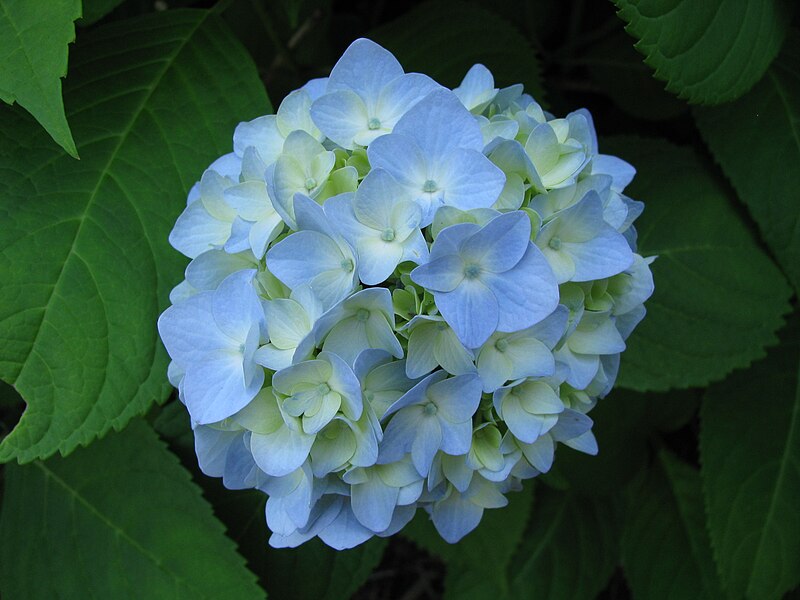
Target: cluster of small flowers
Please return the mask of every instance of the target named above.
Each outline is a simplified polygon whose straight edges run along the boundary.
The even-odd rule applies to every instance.
[[[654,290],[647,260],[636,254],[633,223],[643,205],[622,195],[635,170],[617,157],[599,154],[591,117],[585,110],[554,119],[517,85],[498,90],[488,69],[476,64],[454,91],[444,88],[425,75],[405,72],[392,54],[367,39],[354,41],[326,79],[314,80],[286,97],[276,113],[237,126],[232,152],[214,162],[191,191],[169,241],[192,260],[159,321],[160,334],[172,359],[169,374],[191,416],[200,468],[232,489],[256,488],[268,494],[266,517],[273,547],[296,546],[316,536],[339,550],[399,531],[422,507],[445,540],[453,543],[477,526],[485,509],[506,505],[505,493],[551,468],[556,441],[588,454],[598,452],[587,413],[613,386],[626,338],[645,313],[643,303]]]

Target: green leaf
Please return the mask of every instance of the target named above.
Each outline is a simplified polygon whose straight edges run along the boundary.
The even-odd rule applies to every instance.
[[[253,63],[216,17],[205,11],[172,11],[98,28],[74,54],[74,68],[64,94],[83,159],[78,163],[59,152],[21,111],[2,111],[0,124],[0,282],[0,378],[14,385],[28,406],[17,428],[0,443],[0,461],[44,458],[59,450],[63,455],[126,422],[169,394],[165,374],[167,357],[158,339],[155,321],[166,305],[169,289],[180,280],[184,259],[166,243],[169,231],[184,206],[188,189],[213,159],[230,150],[234,124],[270,109]]]
[[[793,6],[791,0],[761,0],[753,2],[734,0],[613,0],[619,10],[618,14],[627,23],[626,31],[639,40],[634,46],[645,56],[644,62],[654,69],[656,77],[667,82],[666,89],[693,103],[715,104],[732,100],[747,92],[761,77],[780,49],[792,16]]]
[[[125,0],[83,0],[83,13],[82,17],[77,23],[82,26],[87,26],[96,22],[109,13]]]
[[[647,477],[631,490],[622,541],[623,564],[627,580],[635,597],[649,600],[693,598],[715,600],[723,596],[713,560],[709,537],[706,528],[700,476],[698,472],[666,451],[662,451],[656,464],[648,473]]]
[[[429,552],[443,559],[447,564],[447,598],[470,600],[485,598],[489,590],[501,594],[507,593],[509,584],[507,568],[511,559],[521,540],[530,514],[533,495],[533,482],[528,481],[520,492],[508,492],[509,504],[505,508],[485,510],[480,525],[456,544],[447,544],[436,531],[428,515],[421,511],[403,531],[404,535]],[[478,572],[479,578],[471,577]]]
[[[641,62],[641,58],[630,44],[630,39],[621,29],[587,49],[580,62],[588,68],[588,74],[597,86],[618,106],[632,116],[647,120],[659,120],[676,118],[688,110],[686,104],[664,90],[662,83],[654,79],[649,68]]]
[[[599,451],[596,456],[584,454],[565,446],[559,446],[553,469],[545,475],[543,481],[556,489],[568,489],[587,494],[612,494],[619,490],[645,469],[650,458],[650,440],[655,432],[670,432],[682,428],[696,413],[699,402],[699,394],[694,390],[673,390],[663,393],[638,393],[623,389],[615,389],[606,397],[600,400],[590,414],[594,422],[593,431],[598,443]]]
[[[644,467],[647,459],[646,443],[651,430],[647,419],[648,397],[625,390],[613,390],[608,396],[600,400],[590,415],[594,423],[593,431],[597,439],[599,450],[598,456],[586,455],[565,446],[559,446],[556,459],[558,471],[569,484],[570,488],[585,493],[612,493],[619,489]]]
[[[360,588],[380,561],[388,541],[383,538],[374,538],[359,546],[345,551],[337,551],[327,546],[318,539],[314,539],[295,549],[267,549],[267,589],[271,598],[275,600],[292,600],[300,598],[307,598],[317,600],[347,600]]]
[[[456,0],[424,2],[397,19],[371,32],[370,37],[394,53],[406,71],[413,71],[425,73],[444,85],[451,87],[458,85],[472,64],[480,62],[492,71],[496,85],[501,86],[523,83],[526,91],[541,101],[543,96],[539,65],[535,52],[528,42],[512,24],[481,7]]]
[[[79,450],[67,459],[59,457],[25,466],[6,465],[5,492],[0,520],[0,591],[5,598],[199,598],[251,599],[265,597],[236,549],[191,478],[148,426],[137,420],[121,434],[114,434],[89,448]]]
[[[800,231],[798,217],[796,165],[800,164],[800,33],[794,31],[765,76],[749,93],[732,103],[716,107],[699,109],[695,113],[698,126],[710,149],[758,224],[765,242],[775,254],[795,288],[800,289]]]
[[[708,168],[691,150],[661,141],[629,137],[610,139],[603,150],[621,156],[633,164],[639,172],[625,193],[646,203],[644,213],[637,222],[640,254],[659,256],[652,266],[656,292],[646,304],[648,314],[629,339],[621,364],[619,385],[641,391],[700,386],[722,378],[733,369],[743,367],[764,355],[764,348],[778,341],[775,334],[789,308],[787,301],[791,291],[777,267],[759,247],[737,212],[723,186],[708,172]]]
[[[59,145],[76,159],[78,154],[65,114],[61,90],[61,78],[67,75],[68,44],[75,39],[74,21],[81,16],[81,0],[49,0],[46,6],[27,0],[0,0],[0,95],[0,99],[9,104],[17,102],[32,114]]]
[[[708,390],[701,411],[700,456],[709,527],[715,556],[725,587],[736,596],[755,598],[777,598],[800,583],[800,445],[800,381],[798,371],[800,359],[800,329],[796,319],[785,332],[783,344],[769,352],[767,358],[746,371],[739,371],[725,381]]]
[[[521,544],[511,562],[509,570],[511,581],[509,599],[528,598],[560,600],[567,598],[574,600],[593,600],[606,585],[618,562],[619,553],[618,542],[621,521],[617,498],[596,495],[588,496],[560,492],[540,486],[537,491],[537,499]]]

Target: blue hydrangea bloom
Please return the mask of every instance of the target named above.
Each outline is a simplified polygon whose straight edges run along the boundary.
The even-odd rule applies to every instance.
[[[622,159],[601,153],[589,111],[578,110],[562,118],[547,113],[519,84],[499,89],[486,66],[474,65],[455,89],[448,90],[426,76],[405,71],[388,50],[364,38],[352,43],[327,78],[314,79],[285,98],[276,112],[239,125],[233,134],[233,151],[213,162],[194,186],[169,238],[173,246],[191,260],[157,326],[171,360],[167,375],[190,414],[200,470],[232,489],[256,489],[267,495],[265,515],[272,547],[295,547],[316,537],[334,549],[352,548],[375,536],[395,535],[421,510],[427,512],[442,538],[454,544],[478,526],[486,509],[501,508],[524,481],[551,470],[560,444],[590,455],[599,452],[589,413],[613,389],[628,336],[647,313],[644,304],[655,289],[648,259],[637,254],[635,221],[645,206],[625,194],[636,170]]]

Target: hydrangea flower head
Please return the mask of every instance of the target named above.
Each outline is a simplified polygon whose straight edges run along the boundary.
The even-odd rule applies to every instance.
[[[478,525],[485,510],[502,507],[521,482],[550,470],[559,444],[593,455],[598,449],[588,412],[612,389],[626,339],[645,313],[643,304],[653,292],[650,261],[637,254],[633,224],[644,206],[623,193],[636,171],[617,157],[600,154],[591,116],[581,109],[561,119],[547,113],[518,84],[500,89],[486,66],[475,65],[453,91],[422,74],[406,73],[392,54],[372,41],[356,39],[326,78],[311,81],[285,98],[276,112],[239,125],[233,135],[233,151],[212,163],[193,188],[169,238],[174,247],[192,260],[157,326],[172,361],[168,373],[191,417],[200,468],[232,489],[256,488],[268,495],[265,512],[273,547],[294,547],[316,537],[339,550],[400,531],[418,512],[426,512],[445,541],[456,542]]]

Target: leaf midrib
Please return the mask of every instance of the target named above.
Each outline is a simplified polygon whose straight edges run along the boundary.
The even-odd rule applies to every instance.
[[[551,521],[546,531],[545,535],[540,538],[539,543],[536,549],[522,565],[534,565],[546,548],[550,547],[550,541],[554,536],[556,531],[560,525],[565,513],[568,502],[562,502],[559,507],[555,516]],[[508,589],[512,590],[519,584],[519,578],[515,577]],[[514,554],[519,551],[522,546],[521,541]],[[509,568],[513,563],[513,555],[509,562]],[[521,567],[519,571],[523,571],[525,567]]]
[[[145,112],[147,104],[166,74],[173,65],[182,51],[211,13],[205,11],[185,37],[164,60],[164,65],[151,84],[148,90],[137,107],[131,114],[130,121],[120,134],[119,139],[104,167],[98,171],[98,180],[87,201],[83,212],[78,219],[79,223],[69,249],[59,271],[46,302],[36,333],[26,356],[21,362],[21,367],[13,384],[21,378],[26,368],[31,355],[36,346],[49,310],[52,305],[52,299],[61,282],[67,264],[75,253],[75,248],[90,208],[94,203],[100,188],[103,183],[110,174],[110,168],[140,117]]]
[[[717,589],[713,584],[713,580],[709,582],[709,575],[703,567],[702,557],[698,554],[698,550],[695,543],[694,543],[688,516],[684,508],[684,504],[681,499],[673,482],[671,473],[663,457],[661,459],[662,467],[668,480],[670,493],[675,503],[683,530],[692,555],[694,559],[694,565],[699,573],[702,584],[709,598],[713,598]]]
[[[782,486],[788,462],[789,464],[788,456],[789,450],[794,447],[794,440],[797,429],[798,406],[800,405],[800,367],[799,365],[795,385],[795,399],[790,420],[789,429],[784,447],[783,452],[780,458],[780,465],[775,484],[772,488],[769,507],[764,520],[764,525],[760,528],[759,535],[759,539],[747,580],[747,592],[749,596],[755,593],[752,587],[754,577],[758,565],[761,561],[762,550],[766,536],[767,524],[773,519],[778,492]]]
[[[135,550],[181,586],[199,595],[202,590],[195,590],[189,584],[189,580],[176,573],[169,568],[155,555],[129,535],[123,528],[117,525],[108,517],[98,509],[76,489],[41,462],[32,463],[43,472],[45,478],[54,482],[106,527],[114,532],[120,539],[124,540]],[[207,596],[198,596],[208,598]]]

